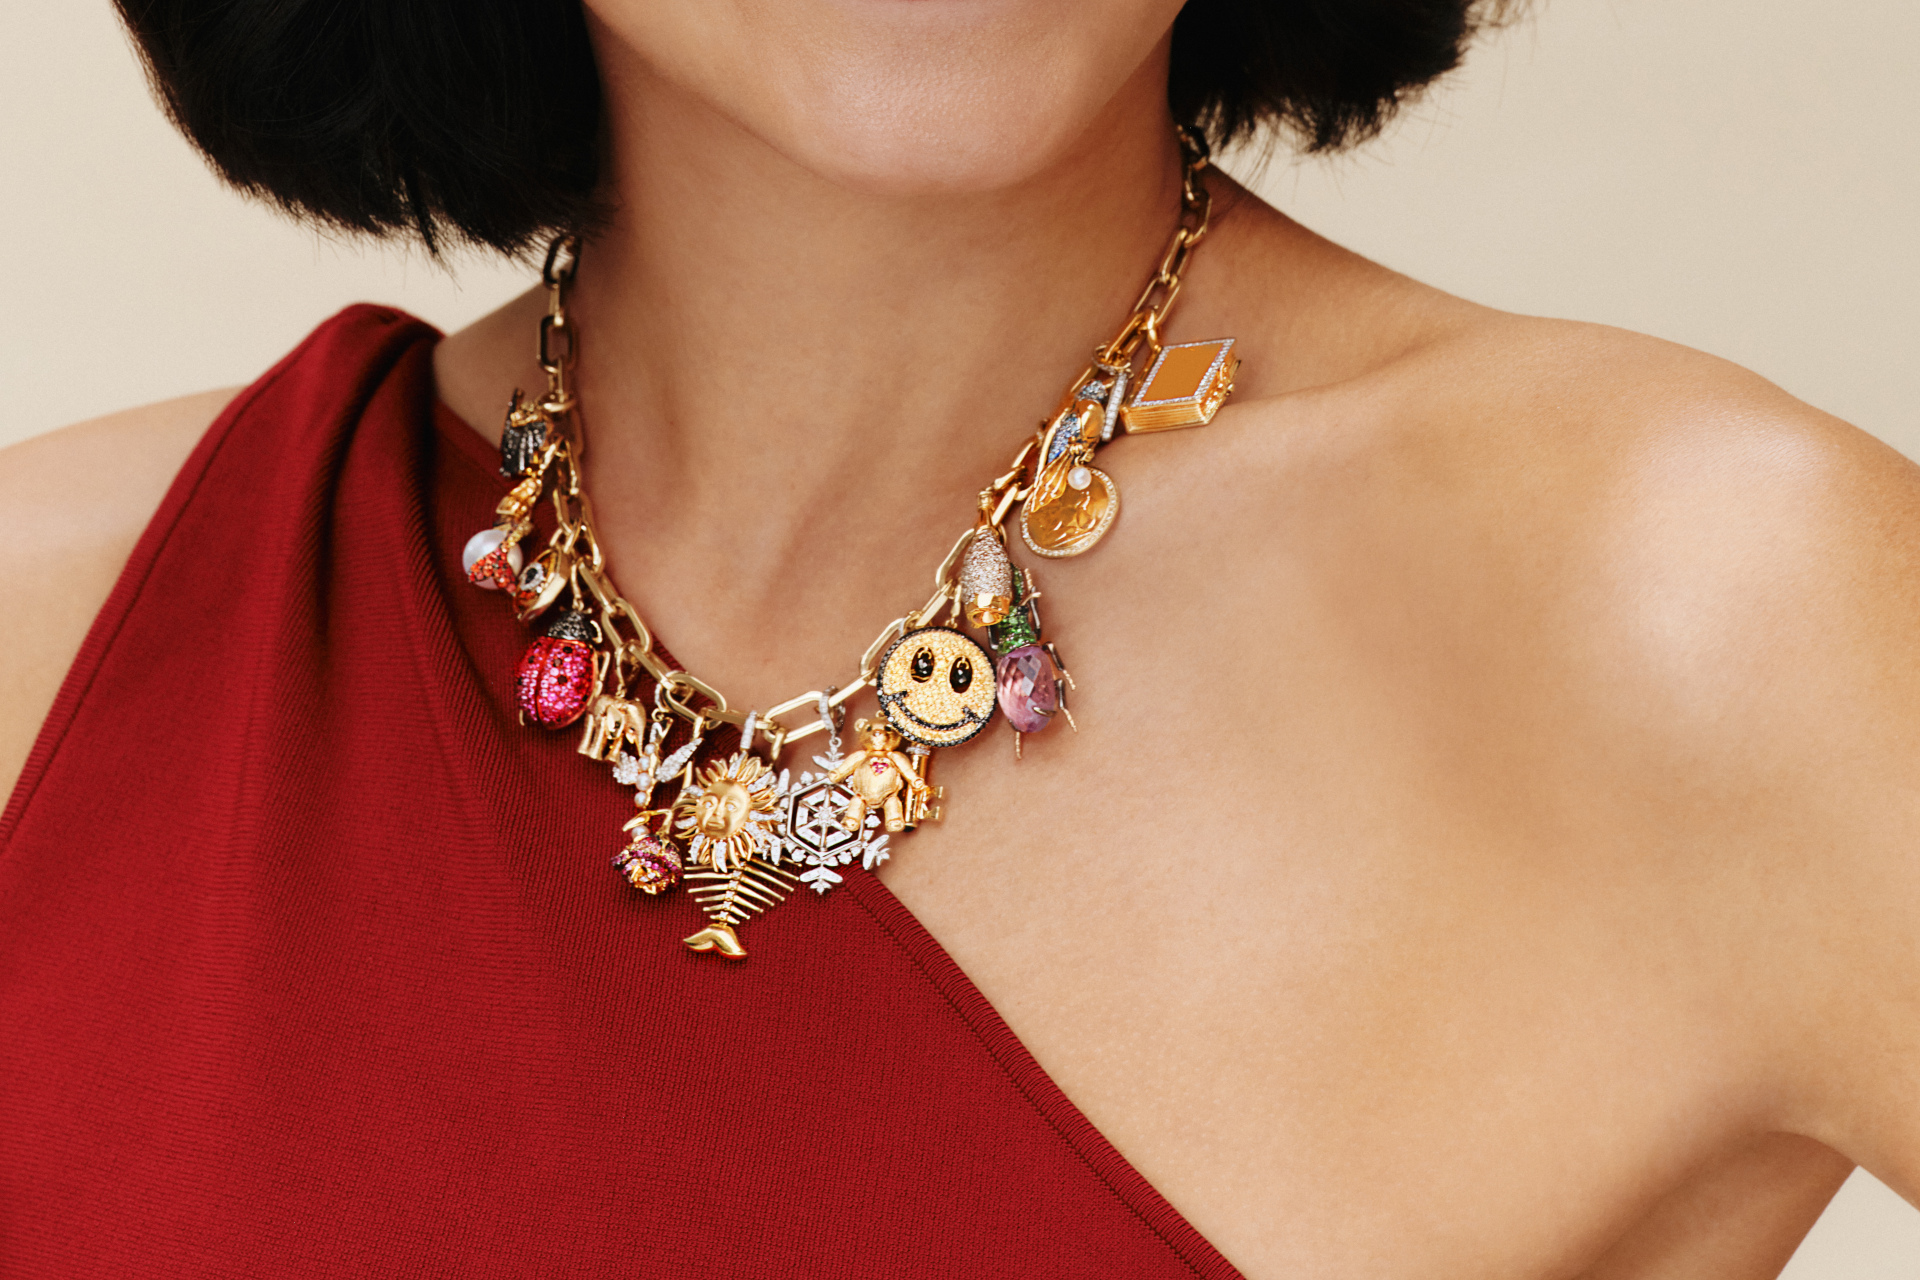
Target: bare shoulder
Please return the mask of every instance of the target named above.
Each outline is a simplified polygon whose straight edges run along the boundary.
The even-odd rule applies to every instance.
[[[1477,407],[1478,442],[1439,447],[1460,451],[1487,479],[1469,485],[1478,543],[1534,609],[1537,623],[1515,608],[1506,616],[1537,662],[1589,691],[1563,728],[1620,743],[1619,758],[1633,763],[1595,778],[1656,809],[1672,838],[1662,844],[1668,886],[1712,885],[1710,894],[1680,893],[1708,954],[1725,965],[1728,1003],[1749,1001],[1755,1044],[1771,1078],[1761,1082],[1774,1124],[1817,1137],[1920,1202],[1920,466],[1864,433],[1731,364],[1635,335],[1584,326],[1515,325],[1460,352],[1455,367],[1486,369],[1491,390],[1462,400]],[[1475,422],[1455,416],[1455,431],[1475,439]]]
[[[1365,376],[1247,406],[1239,433],[1285,491],[1287,506],[1329,552],[1328,597],[1431,642],[1428,662],[1457,661],[1456,685],[1498,671],[1509,692],[1537,691],[1535,711],[1620,746],[1624,768],[1636,760],[1655,778],[1685,759],[1694,777],[1763,790],[1785,803],[1794,792],[1762,781],[1854,766],[1867,722],[1885,732],[1886,767],[1920,770],[1920,745],[1897,747],[1920,723],[1920,469],[1892,448],[1729,361],[1620,329],[1487,313],[1436,329],[1433,338]]]
[[[1239,475],[1268,483],[1235,486],[1247,503],[1279,502],[1368,560],[1366,575],[1405,604],[1430,599],[1437,615],[1484,608],[1473,620],[1493,634],[1529,635],[1531,627],[1574,626],[1585,641],[1569,649],[1532,636],[1531,658],[1593,659],[1604,642],[1636,657],[1646,678],[1681,680],[1688,672],[1726,692],[1735,674],[1817,643],[1838,643],[1846,628],[1890,637],[1912,620],[1920,572],[1920,468],[1880,441],[1729,362],[1671,343],[1599,325],[1545,320],[1471,308],[1451,311],[1400,352],[1357,376],[1299,388],[1225,411],[1219,422]]]
[[[1446,327],[1360,378],[1285,393],[1222,415],[1238,476],[1262,478],[1233,501],[1260,506],[1259,572],[1285,571],[1289,608],[1306,600],[1342,639],[1341,664],[1395,697],[1395,713],[1471,758],[1501,823],[1559,832],[1554,841],[1611,895],[1638,884],[1639,947],[1674,938],[1671,962],[1709,981],[1703,999],[1728,1012],[1768,1123],[1821,1139],[1920,1200],[1920,726],[1920,468],[1881,442],[1728,362],[1658,340],[1601,327],[1487,313]]]
[[[1614,676],[1662,681],[1665,692],[1709,718],[1727,711],[1727,697],[1752,703],[1753,679],[1787,698],[1794,688],[1780,677],[1828,646],[1857,647],[1873,635],[1889,641],[1911,621],[1920,571],[1920,468],[1881,442],[1733,364],[1674,344],[1602,326],[1495,315],[1409,356],[1380,390],[1382,456],[1407,483],[1424,486],[1477,550],[1454,566],[1462,573],[1501,575],[1520,599],[1550,606],[1541,619],[1580,623],[1595,643],[1619,646]]]
[[[28,440],[0,451],[0,510],[5,512],[14,546],[0,573],[9,607],[0,612],[0,648],[9,658],[0,668],[0,780],[10,789],[87,631],[170,484],[200,437],[238,391],[229,387],[102,417]]]

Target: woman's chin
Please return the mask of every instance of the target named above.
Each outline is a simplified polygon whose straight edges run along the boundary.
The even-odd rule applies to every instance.
[[[834,185],[865,194],[902,197],[975,195],[1014,188],[1056,164],[1086,126],[1073,130],[990,112],[932,112],[919,107],[881,112],[861,103],[848,111],[812,116],[766,140],[790,160]],[[1054,115],[1053,123],[1072,116]]]
[[[905,5],[913,15],[815,1],[775,7],[753,0],[722,7],[713,21],[697,20],[687,0],[644,6],[632,0],[597,0],[588,6],[596,50],[612,102],[623,99],[656,129],[671,115],[679,133],[704,114],[726,120],[804,169],[850,190],[903,196],[980,193],[1013,187],[1058,162],[1076,146],[1098,146],[1114,130],[1165,116],[1168,31],[1177,5],[1168,0],[1092,0],[1087,4],[951,6]]]

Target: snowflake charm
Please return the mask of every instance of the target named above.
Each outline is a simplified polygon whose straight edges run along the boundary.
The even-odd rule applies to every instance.
[[[827,755],[812,758],[822,772],[804,772],[791,782],[783,798],[782,839],[787,857],[807,868],[798,878],[822,895],[844,878],[832,868],[847,865],[857,857],[868,871],[886,861],[889,836],[881,828],[880,813],[871,811],[858,831],[848,831],[842,823],[843,815],[855,796],[844,784],[831,782],[828,775],[844,762],[835,740]]]

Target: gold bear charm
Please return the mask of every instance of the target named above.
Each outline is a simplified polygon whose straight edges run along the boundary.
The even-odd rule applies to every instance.
[[[881,809],[885,828],[890,834],[905,830],[907,825],[907,811],[902,802],[901,791],[908,791],[909,801],[921,801],[927,789],[909,757],[900,750],[902,736],[884,721],[861,719],[854,724],[864,746],[826,776],[830,783],[845,783],[853,796],[842,812],[841,823],[848,832],[860,832],[871,809]]]

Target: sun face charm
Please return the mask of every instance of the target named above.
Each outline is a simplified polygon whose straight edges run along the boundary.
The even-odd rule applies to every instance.
[[[761,758],[737,751],[727,762],[710,765],[697,776],[696,783],[673,804],[672,834],[684,844],[689,862],[727,874],[740,868],[752,857],[776,863],[780,856],[778,817],[780,791],[777,778]]]
[[[709,765],[672,806],[671,833],[684,844],[691,868],[685,875],[692,894],[710,920],[709,926],[682,940],[690,949],[717,953],[733,960],[747,956],[735,929],[749,917],[782,900],[797,881],[795,876],[778,865],[783,855],[780,813],[785,784],[762,760],[742,750],[722,764]]]
[[[949,747],[971,739],[987,726],[993,715],[996,697],[992,660],[985,650],[962,632],[946,627],[925,627],[905,632],[883,655],[874,681],[885,720],[903,737],[929,747]]]

